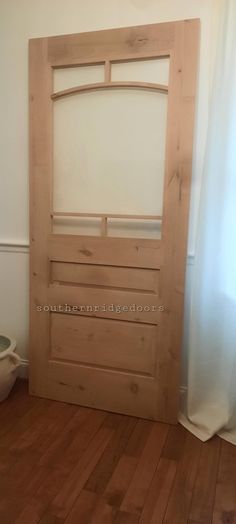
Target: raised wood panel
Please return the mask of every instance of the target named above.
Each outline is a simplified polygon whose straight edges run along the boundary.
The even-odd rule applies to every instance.
[[[47,303],[54,308],[65,308],[66,313],[69,306],[75,309],[71,312],[98,317],[120,319],[130,321],[147,323],[152,324],[157,324],[160,320],[162,313],[160,309],[162,305],[160,298],[156,295],[151,293],[127,292],[117,290],[63,285],[51,285],[48,290],[48,298]]]
[[[83,236],[54,234],[56,235],[49,235],[49,242],[48,247],[50,260],[65,262],[75,262],[80,263],[108,265],[146,268],[153,269],[159,269],[162,261],[161,252],[161,240],[134,239],[122,238],[107,238]]]
[[[78,284],[86,286],[95,286],[111,288],[120,288],[124,290],[134,290],[158,293],[159,281],[159,270],[149,270],[141,269],[106,266],[82,264],[57,262],[51,262],[51,282]]]
[[[82,317],[76,315],[56,314],[51,314],[51,358],[91,364],[101,367],[107,367],[140,372],[140,373],[153,375],[155,366],[156,340],[156,326],[144,325],[144,324],[111,320]]]
[[[157,404],[156,399],[159,394],[158,383],[151,377],[147,377],[121,372],[102,369],[96,369],[96,374],[93,367],[61,362],[48,362],[47,376],[45,377],[46,387],[46,396],[57,400],[89,406],[136,416],[140,413],[142,417],[146,418],[163,420],[163,412],[157,412]]]

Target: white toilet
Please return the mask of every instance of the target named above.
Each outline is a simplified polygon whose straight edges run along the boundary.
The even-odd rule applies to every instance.
[[[4,400],[9,394],[14,384],[17,377],[17,369],[20,365],[21,361],[20,357],[15,353],[16,347],[16,340],[12,338],[5,335],[0,335],[0,402]]]

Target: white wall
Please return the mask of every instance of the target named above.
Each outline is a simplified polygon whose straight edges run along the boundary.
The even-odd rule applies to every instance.
[[[27,248],[5,247],[1,247],[0,258],[0,308],[1,313],[0,324],[0,331],[4,334],[12,336],[17,339],[19,352],[22,356],[26,356],[27,352],[28,338],[28,274],[29,256]]]
[[[217,0],[66,0],[0,0],[0,36],[1,50],[0,59],[1,81],[0,112],[1,116],[0,145],[0,175],[1,179],[0,194],[0,323],[0,331],[7,332],[17,338],[21,355],[27,359],[28,303],[28,254],[24,249],[17,253],[17,244],[28,244],[28,55],[28,38],[72,33],[116,27],[152,23],[196,17],[201,19],[201,47],[194,158],[193,184],[189,242],[189,252],[194,253],[194,243],[197,207],[204,153],[207,124],[209,89],[212,69],[212,41],[214,45],[214,12]],[[10,251],[2,246],[7,243],[13,246]]]

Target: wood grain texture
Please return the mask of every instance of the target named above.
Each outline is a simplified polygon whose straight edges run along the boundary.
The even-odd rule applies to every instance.
[[[155,372],[155,360],[156,326],[147,326],[139,323],[116,321],[112,320],[91,318],[74,315],[52,314],[51,327],[51,359],[68,360],[80,363],[90,364],[113,369],[125,369],[128,371],[135,371],[153,376]]]
[[[161,455],[163,447],[168,431],[168,426],[155,424],[151,431],[144,448],[134,475],[121,506],[121,509],[132,513],[141,513],[144,505],[145,499]]]
[[[76,284],[86,286],[97,286],[106,288],[141,291],[152,292],[158,293],[159,275],[159,270],[145,269],[140,269],[98,265],[55,262],[51,262],[51,282]]]
[[[112,430],[106,427],[101,427],[96,436],[96,439],[92,440],[88,447],[77,464],[72,470],[64,484],[57,494],[52,504],[52,513],[59,517],[64,518],[67,516],[73,505],[94,468],[95,468],[107,445],[112,436]]]
[[[216,489],[213,513],[213,523],[216,524],[225,523],[236,524],[236,447],[227,442],[222,441],[221,446],[221,451],[219,461],[219,465],[216,485]]]
[[[217,474],[219,466],[220,448],[220,442],[218,438],[213,438],[203,446],[201,454],[194,489],[194,494],[191,502],[190,513],[190,519],[194,521],[201,522],[208,524],[212,523],[212,513],[215,495],[215,487],[217,479]]]
[[[54,516],[49,514],[50,513],[45,513],[41,520],[40,520],[39,524],[63,524],[64,521],[61,520]]]
[[[134,474],[137,466],[138,462],[137,458],[125,455],[125,449],[124,452],[120,458],[108,483],[105,490],[103,495],[109,505],[119,508],[125,495]]]
[[[168,502],[174,481],[177,469],[177,461],[171,461],[165,458],[161,458],[152,480],[145,502],[139,523],[142,524],[159,524],[163,522]]]
[[[38,318],[36,307],[37,303],[46,303],[47,288],[45,284],[47,280],[48,272],[47,243],[47,235],[51,230],[50,207],[51,209],[52,155],[52,103],[50,96],[52,89],[52,71],[47,59],[47,39],[38,39],[29,41],[29,97],[30,117],[29,122],[30,152],[30,279],[30,389],[32,393],[36,392],[39,386],[43,395],[44,382],[45,356],[49,349],[49,315],[45,312]]]
[[[188,217],[190,191],[199,32],[199,20],[174,22],[30,40],[30,164],[31,186],[31,327],[30,392],[50,398],[172,423],[177,423],[179,396],[179,377],[182,336]],[[101,236],[91,236],[52,234],[52,217],[59,214],[53,210],[53,170],[52,161],[53,139],[52,116],[53,97],[68,95],[88,89],[110,87],[134,87],[133,83],[111,83],[111,64],[115,62],[168,57],[170,64],[162,227],[161,240],[107,237],[107,214],[101,214]],[[52,95],[52,74],[54,68],[97,63],[104,64],[104,83],[76,88]],[[72,306],[98,307],[99,311],[79,311],[79,315],[107,319],[97,325],[98,341],[95,352],[83,337],[88,328],[83,327],[79,335],[75,324],[83,326],[90,321],[62,317],[57,336],[52,323],[52,314],[42,306],[50,305],[59,307],[62,303]],[[85,267],[90,265],[93,272],[95,266],[107,267],[107,274],[99,270],[103,283],[97,283]],[[120,328],[122,335],[118,335],[116,323],[108,341],[105,336],[109,319],[122,321]],[[119,344],[124,346],[116,358],[106,352],[112,338],[116,340],[114,351]],[[123,341],[126,333],[132,331],[131,326],[123,327],[125,322],[141,324],[133,332],[132,343]],[[146,271],[158,271],[158,287],[152,288],[147,282],[151,274]],[[123,509],[127,514],[139,502],[131,495]],[[55,280],[52,272],[57,267],[65,276],[65,281]],[[133,287],[137,277],[138,268],[145,278],[139,288]],[[136,342],[141,329],[145,341],[144,352]],[[80,282],[76,265],[82,265],[86,282]],[[101,307],[106,304],[124,308],[118,313]],[[155,333],[153,345],[150,352],[149,335],[151,325]],[[130,360],[130,352],[136,345],[136,362]],[[144,83],[134,85],[143,88],[155,86]],[[132,304],[142,309],[130,310]],[[60,346],[59,339],[63,340],[63,351]],[[67,263],[73,279],[71,283]],[[66,345],[66,339],[70,340],[70,346]]]
[[[53,67],[65,67],[78,64],[104,63],[107,56],[111,62],[123,60],[148,58],[153,57],[169,56],[171,50],[174,44],[175,34],[175,28],[178,23],[165,23],[163,24],[154,24],[115,29],[70,35],[59,36],[53,37],[48,39],[48,58]]]
[[[158,394],[158,385],[155,380],[151,377],[136,373],[132,374],[124,371],[117,371],[113,372],[109,369],[101,368],[96,367],[96,375],[92,365],[80,365],[73,363],[69,366],[67,362],[61,361],[56,361],[50,360],[48,368],[48,386],[47,397],[57,400],[89,406],[107,410],[126,414],[146,417],[155,420],[156,416],[156,397]]]
[[[193,496],[198,467],[202,448],[202,442],[192,435],[188,433],[183,448],[180,458],[173,486],[168,503],[167,508],[163,522],[166,524],[173,524],[171,523],[179,524],[187,521],[190,509],[191,501]]]
[[[121,266],[138,268],[159,269],[162,262],[161,242],[157,240],[122,238],[82,236],[57,234],[49,236],[49,259],[54,261],[93,264],[100,264],[112,266]]]
[[[123,452],[127,442],[135,426],[136,422],[135,418],[131,419],[124,416],[120,417],[120,422],[117,427],[114,435],[107,446],[95,469],[94,469],[87,482],[85,486],[89,491],[93,491],[99,494],[103,493],[111,477],[112,473],[118,462],[120,457]]]
[[[185,279],[185,263],[183,262],[186,258],[189,199],[191,179],[192,150],[193,146],[193,124],[194,118],[196,82],[199,30],[199,20],[186,20],[175,25],[175,42],[170,63],[168,118],[166,153],[166,168],[164,188],[162,236],[163,240],[163,265],[161,269],[161,296],[166,307],[160,327],[160,339],[162,343],[162,350],[159,361],[162,371],[160,378],[162,394],[157,398],[165,412],[167,419],[173,421],[176,417],[179,407],[179,397],[176,393],[179,383],[181,346],[183,325],[183,314]]]
[[[77,86],[60,91],[56,92],[51,95],[52,100],[56,100],[64,97],[86,92],[94,91],[98,90],[107,89],[143,89],[165,93],[168,93],[168,86],[163,85],[159,84],[144,82],[116,82],[104,82]]]
[[[187,524],[234,523],[236,518],[236,447],[216,437],[206,443],[202,443],[180,426],[175,427],[131,417],[55,402],[50,400],[29,398],[26,383],[18,382],[8,400],[0,404],[1,429],[0,442],[1,458],[4,453],[4,468],[0,476],[0,524],[103,524],[107,523],[124,524],[157,524],[162,522]]]
[[[80,287],[68,285],[59,286],[57,285],[49,285],[48,289],[46,307],[51,307],[51,311],[69,313],[74,313],[87,316],[144,323],[158,325],[163,306],[160,296],[154,293],[138,292],[130,291],[124,292],[119,289],[102,289],[98,287]],[[39,305],[42,309],[39,313],[43,312],[45,305]]]

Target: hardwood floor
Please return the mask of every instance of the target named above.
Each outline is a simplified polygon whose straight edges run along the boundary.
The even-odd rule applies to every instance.
[[[160,523],[181,524],[236,523],[236,447],[216,437],[204,444],[180,426],[173,427],[163,424],[51,401],[28,396],[26,383],[18,382],[8,400],[0,405],[0,524],[138,524],[156,524]]]

